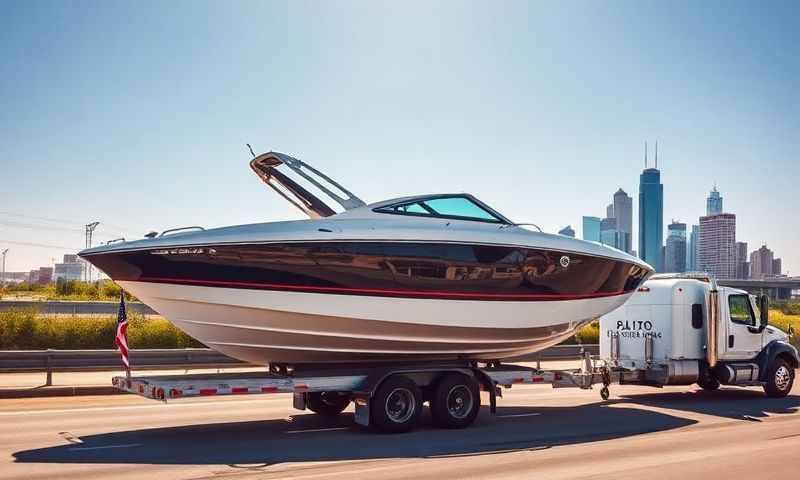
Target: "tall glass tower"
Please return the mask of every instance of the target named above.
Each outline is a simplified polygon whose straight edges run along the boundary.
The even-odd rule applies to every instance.
[[[707,199],[707,216],[719,214],[723,212],[723,199],[717,189],[715,185]]]
[[[598,242],[600,241],[600,229],[601,219],[597,217],[588,216],[584,216],[582,220],[583,236],[582,235],[583,240],[593,241]]]
[[[664,265],[662,253],[663,247],[663,186],[660,181],[660,171],[656,168],[645,168],[640,176],[639,197],[639,257],[660,272],[664,271]]]
[[[687,224],[673,221],[668,227],[668,235],[666,240],[665,255],[665,272],[681,273],[687,271]]]

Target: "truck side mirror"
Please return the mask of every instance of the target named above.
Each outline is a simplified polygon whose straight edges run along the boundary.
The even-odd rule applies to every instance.
[[[760,319],[760,328],[761,330],[765,329],[768,324],[769,320],[769,297],[766,295],[761,295],[759,299]]]

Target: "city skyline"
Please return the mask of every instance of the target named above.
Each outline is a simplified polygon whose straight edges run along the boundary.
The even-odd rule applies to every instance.
[[[294,2],[290,5],[244,3],[238,10],[219,4],[122,5],[109,2],[39,5],[19,2],[9,6],[2,17],[4,74],[0,80],[0,117],[3,200],[0,217],[0,249],[10,248],[6,268],[10,271],[31,270],[84,246],[84,224],[100,221],[94,243],[187,225],[217,226],[302,218],[264,187],[248,168],[247,142],[259,153],[271,149],[287,152],[322,169],[366,201],[430,192],[470,192],[516,222],[533,222],[551,233],[591,212],[599,216],[619,186],[636,198],[643,139],[658,140],[665,216],[696,224],[713,183],[722,188],[726,209],[737,214],[737,237],[756,247],[765,243],[781,255],[783,271],[800,274],[799,225],[775,220],[793,218],[797,141],[800,136],[799,46],[793,41],[798,5],[779,1],[766,10],[740,1],[722,5],[619,4],[582,6],[509,3],[502,9],[485,4],[467,8],[451,3],[382,6],[344,3],[321,12],[315,3]],[[633,249],[638,249],[638,221],[632,222]],[[407,36],[408,24],[415,24],[415,35]],[[257,20],[263,28],[242,28]],[[633,202],[633,216],[638,219],[638,201]]]

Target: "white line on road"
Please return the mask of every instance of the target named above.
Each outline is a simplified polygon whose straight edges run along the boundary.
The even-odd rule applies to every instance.
[[[105,446],[89,447],[78,447],[70,448],[69,451],[78,451],[97,450],[104,449],[123,448],[138,447],[144,445],[140,443],[134,444],[112,445]]]
[[[287,434],[305,433],[320,432],[333,431],[348,430],[350,427],[334,427],[330,428],[322,428],[314,429],[298,430],[294,430],[286,431]]]
[[[538,416],[542,414],[540,413],[526,413],[522,414],[514,414],[502,415],[498,415],[497,418],[512,418],[523,417]]]
[[[50,409],[0,412],[0,417],[8,417],[39,414],[53,414],[83,412],[115,411],[122,410],[157,409],[187,407],[199,407],[211,405],[232,404],[248,404],[264,402],[266,399],[258,400],[244,400],[190,403],[175,403],[167,404],[161,403],[150,405],[113,406],[105,407],[87,407],[67,409]]]

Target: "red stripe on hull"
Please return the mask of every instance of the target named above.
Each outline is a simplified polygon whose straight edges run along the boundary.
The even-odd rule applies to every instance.
[[[279,291],[289,291],[305,293],[321,293],[409,298],[434,299],[501,301],[558,301],[610,297],[625,294],[625,291],[604,292],[584,294],[548,294],[504,293],[452,292],[381,289],[292,285],[250,282],[198,280],[157,277],[140,277],[137,281],[152,283],[160,283],[202,286],[240,288]]]

